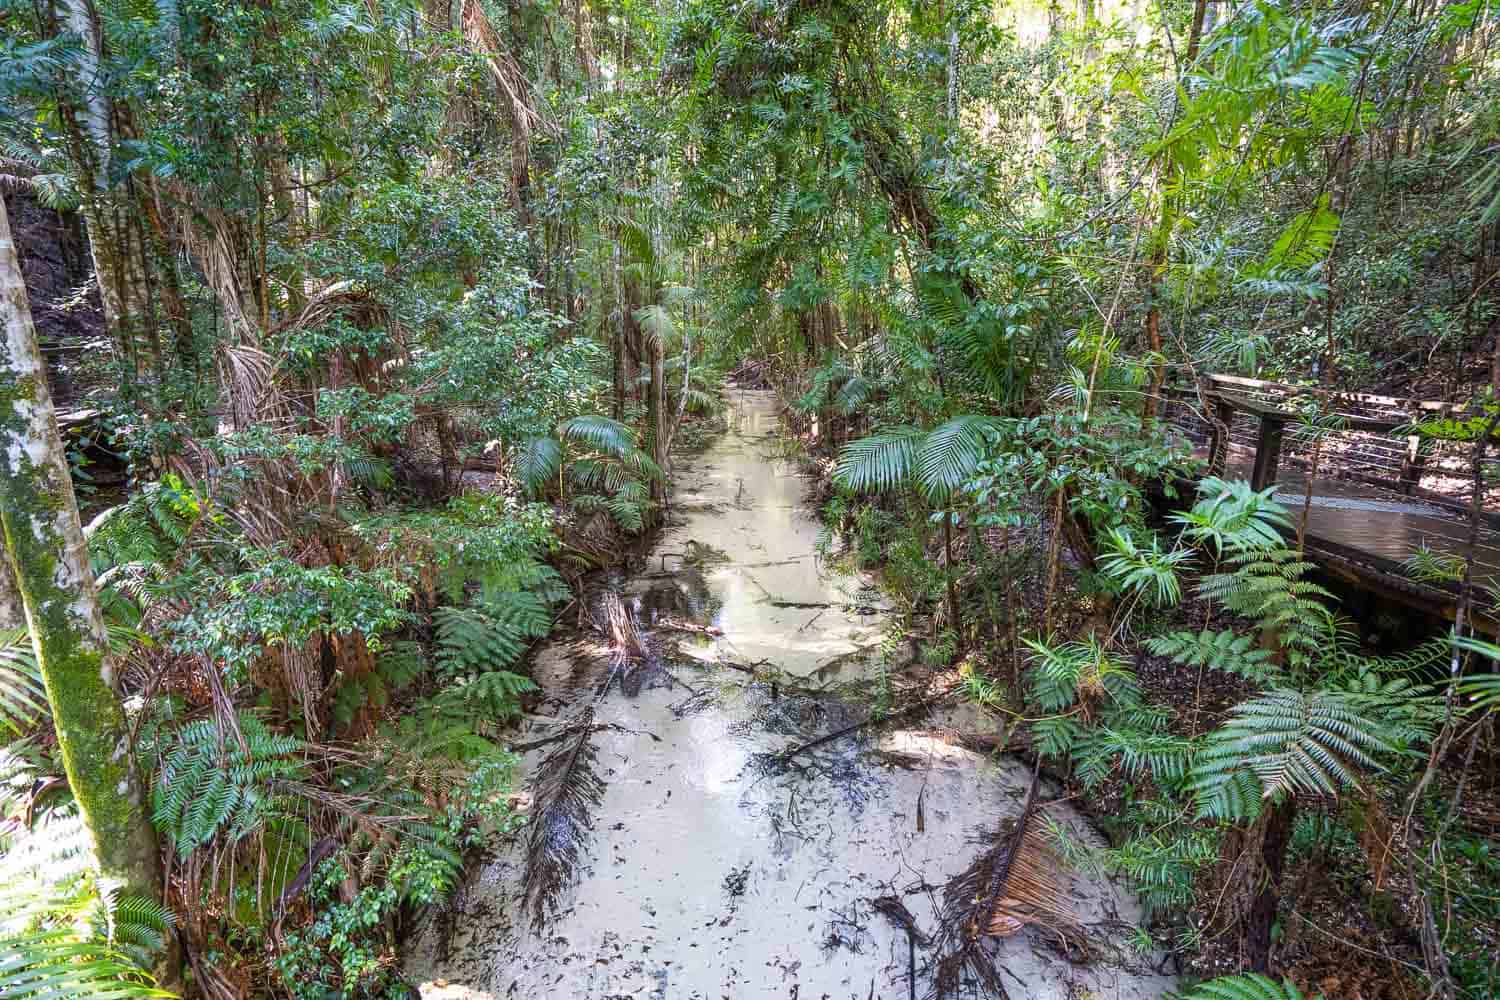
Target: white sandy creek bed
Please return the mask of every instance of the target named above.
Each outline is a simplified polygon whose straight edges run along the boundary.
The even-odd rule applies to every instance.
[[[671,670],[702,696],[676,685],[649,686],[630,699],[615,685],[596,707],[598,721],[621,726],[596,736],[606,790],[578,878],[554,920],[535,929],[519,904],[524,835],[495,837],[476,876],[409,938],[407,974],[426,998],[781,998],[843,1000],[909,997],[907,938],[868,905],[873,896],[899,895],[928,935],[943,883],[973,861],[976,833],[1020,812],[1030,771],[1009,757],[997,762],[927,737],[931,719],[911,731],[890,725],[871,738],[847,738],[808,758],[802,770],[766,776],[752,757],[796,745],[863,715],[850,693],[873,689],[858,658],[827,668],[834,658],[879,641],[882,620],[868,580],[823,571],[815,554],[819,526],[800,500],[804,485],[793,466],[770,456],[777,427],[770,393],[732,390],[730,430],[700,455],[679,463],[673,527],[664,532],[646,568],[623,587],[645,619],[665,605],[723,629],[723,637],[689,651],[704,660],[770,661],[786,674],[840,687],[846,700],[792,697],[733,668],[686,665]],[[1129,943],[1140,909],[1128,887],[1073,874],[1068,880],[1073,910],[1089,929],[1097,958],[1087,966],[1070,964],[1032,930],[994,943],[1011,998],[1143,998],[1163,996],[1175,980],[1152,972],[1158,957],[1136,955]],[[601,677],[596,659],[557,641],[539,653],[533,670],[553,706],[567,716],[592,701]],[[1076,838],[1102,844],[1100,836],[1064,802],[1045,811]],[[917,997],[930,992],[932,949],[918,949]],[[917,758],[917,766],[892,767],[878,751],[894,748]],[[705,544],[723,557],[676,573]],[[549,732],[539,724],[517,742]],[[920,795],[924,830],[916,831]]]

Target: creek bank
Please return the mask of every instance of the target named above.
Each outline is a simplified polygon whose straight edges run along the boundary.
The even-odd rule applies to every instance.
[[[609,683],[618,671],[605,645],[589,636],[555,640],[539,651],[532,670],[544,699],[515,740],[521,744],[556,731],[545,713],[569,720],[587,708],[604,728],[591,733],[604,788],[575,878],[554,918],[537,924],[522,905],[526,834],[496,837],[473,880],[408,943],[408,975],[426,997],[864,997],[927,994],[938,957],[930,947],[943,885],[964,870],[981,849],[975,839],[1021,813],[1031,771],[1012,757],[992,759],[933,734],[935,730],[979,731],[991,726],[963,705],[941,707],[925,718],[859,729],[788,758],[786,752],[861,721],[885,683],[912,679],[879,656],[886,630],[882,598],[868,577],[831,574],[817,557],[818,523],[803,504],[804,480],[793,465],[771,456],[779,428],[770,393],[734,390],[729,431],[695,458],[680,462],[672,515],[642,573],[618,580],[618,591],[647,636],[661,619],[718,631],[656,630],[675,639],[676,655],[637,670],[634,684]],[[1031,929],[989,943],[1015,996],[1045,998],[1095,994],[1132,998],[1160,997],[1175,981],[1154,971],[1157,956],[1133,954],[1127,942],[1141,915],[1129,888],[1068,872],[1060,877],[1060,894],[1094,941],[1095,962],[1076,966]],[[1071,838],[1097,846],[1101,836],[1044,782],[1044,817]],[[903,904],[922,939],[888,916],[892,898]]]

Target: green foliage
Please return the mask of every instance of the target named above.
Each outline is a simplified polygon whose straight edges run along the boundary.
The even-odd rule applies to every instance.
[[[1167,607],[1177,604],[1181,597],[1181,586],[1177,576],[1178,568],[1191,560],[1193,553],[1185,548],[1162,552],[1157,536],[1152,535],[1149,548],[1140,546],[1129,533],[1118,527],[1111,527],[1106,536],[1109,548],[1100,554],[1099,563],[1103,572],[1123,587],[1140,595],[1150,606]]]
[[[276,963],[284,987],[299,1000],[322,1000],[329,995],[397,1000],[408,995],[408,989],[390,959],[389,946],[382,931],[398,902],[397,888],[391,884],[363,887],[351,902],[342,900],[339,889],[350,874],[342,860],[332,857],[322,863],[312,877],[307,890],[316,915],[311,924],[288,935],[286,945]]]
[[[1080,701],[1088,705],[1104,702],[1116,705],[1133,705],[1139,702],[1139,689],[1133,671],[1108,653],[1093,636],[1083,641],[1072,641],[1056,646],[1034,639],[1025,639],[1026,644],[1032,651],[1032,665],[1028,675],[1031,694],[1045,711],[1056,713],[1067,710]]]
[[[1276,549],[1284,545],[1282,534],[1293,527],[1285,509],[1273,499],[1275,487],[1255,491],[1244,481],[1225,481],[1212,476],[1201,480],[1198,488],[1201,498],[1190,511],[1173,514],[1170,520],[1182,526],[1184,537],[1200,545],[1210,547],[1216,556]]]
[[[1378,769],[1377,754],[1391,750],[1382,720],[1364,711],[1358,701],[1338,692],[1318,691],[1310,694],[1276,689],[1235,706],[1227,723],[1214,732],[1194,761],[1192,781],[1201,814],[1227,819],[1240,819],[1253,814],[1254,808],[1246,800],[1247,776],[1255,790],[1254,798],[1278,798],[1286,794],[1333,795],[1359,784],[1360,774]]]
[[[1255,620],[1261,628],[1273,634],[1280,646],[1296,660],[1305,660],[1317,654],[1331,627],[1331,617],[1324,600],[1332,600],[1332,594],[1320,586],[1302,578],[1314,569],[1313,564],[1288,548],[1241,549],[1226,556],[1222,562],[1223,570],[1203,578],[1197,588],[1201,596],[1220,603],[1229,610]]]
[[[1281,675],[1270,650],[1257,647],[1252,636],[1236,636],[1232,630],[1213,632],[1205,629],[1198,633],[1180,631],[1149,639],[1146,646],[1155,654],[1170,657],[1174,662],[1193,667],[1202,667],[1230,673],[1264,684],[1274,683]]]
[[[301,744],[296,739],[271,732],[257,716],[241,713],[236,720],[237,733],[223,728],[213,719],[193,721],[157,736],[154,748],[157,759],[157,775],[153,783],[153,822],[179,853],[184,855],[222,835],[232,841],[241,839],[260,827],[277,804],[276,784],[302,777]]]
[[[411,596],[410,587],[395,570],[331,566],[306,567],[279,553],[248,549],[243,554],[253,568],[223,580],[221,600],[195,608],[172,623],[173,647],[182,653],[201,654],[238,675],[269,645],[300,646],[316,635],[359,633],[372,648],[379,649],[382,636],[403,626],[410,618],[403,605]]]
[[[0,629],[0,729],[8,730],[16,736],[21,736],[49,711],[45,691],[28,632],[24,629]]]
[[[1289,981],[1279,982],[1260,974],[1221,977],[1201,984],[1180,995],[1182,1000],[1303,1000],[1303,994]]]

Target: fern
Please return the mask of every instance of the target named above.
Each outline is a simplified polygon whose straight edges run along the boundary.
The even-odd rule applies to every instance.
[[[1198,798],[1200,813],[1221,818],[1241,818],[1252,812],[1245,803],[1245,793],[1254,786],[1260,799],[1289,794],[1333,795],[1358,784],[1360,772],[1377,769],[1376,753],[1391,749],[1383,737],[1382,721],[1361,710],[1359,702],[1339,692],[1319,691],[1308,694],[1278,689],[1237,705],[1228,723],[1212,733],[1194,761],[1191,783]]]
[[[264,821],[275,798],[273,782],[299,777],[304,769],[297,756],[303,745],[294,738],[273,733],[255,716],[241,713],[237,722],[244,744],[232,733],[223,731],[216,720],[199,720],[185,724],[162,740],[153,797],[153,822],[161,832],[166,833],[179,853],[186,854],[214,839],[223,829],[232,840],[247,835]]]
[[[420,644],[409,641],[397,641],[380,655],[373,671],[342,679],[334,695],[332,710],[334,720],[341,726],[348,726],[360,711],[367,707],[384,708],[389,702],[391,692],[403,690],[416,680],[426,668],[426,660]]]
[[[1458,682],[1458,690],[1477,710],[1486,711],[1500,708],[1500,674],[1491,673],[1484,675],[1467,677]],[[1481,655],[1496,663],[1500,663],[1500,646],[1486,641],[1472,638],[1450,640],[1461,649]]]
[[[517,662],[534,640],[548,634],[552,624],[549,593],[522,590],[486,594],[478,608],[439,608],[432,614],[437,633],[437,661],[440,671],[450,676],[502,670]]]
[[[1071,642],[1055,647],[1034,639],[1024,640],[1033,653],[1029,676],[1032,695],[1045,711],[1052,712],[1066,711],[1077,701],[1085,706],[1085,716],[1091,706],[1106,700],[1118,704],[1131,705],[1139,702],[1139,690],[1134,673],[1113,657],[1091,636],[1087,640]]]
[[[1148,775],[1159,784],[1167,786],[1178,784],[1187,776],[1193,753],[1193,741],[1168,733],[1105,725],[1091,730],[1077,741],[1073,753],[1077,774],[1088,788],[1096,787],[1110,775],[1118,764],[1129,779],[1138,780]]]
[[[26,732],[49,711],[45,690],[28,631],[24,628],[0,630],[0,729],[8,730],[18,736]]]
[[[1192,667],[1203,667],[1240,676],[1259,683],[1270,684],[1279,679],[1281,672],[1272,661],[1274,655],[1268,650],[1256,648],[1250,636],[1237,636],[1230,630],[1214,632],[1205,629],[1198,633],[1180,631],[1148,640],[1147,645],[1153,654],[1169,657],[1176,663]]]
[[[1275,632],[1283,648],[1295,657],[1304,660],[1317,654],[1328,634],[1332,619],[1324,600],[1333,600],[1333,595],[1324,588],[1302,578],[1315,567],[1291,549],[1247,549],[1233,553],[1225,559],[1226,570],[1204,577],[1198,589],[1201,596],[1220,603],[1230,611],[1255,619],[1261,628]]]
[[[470,714],[480,714],[498,721],[504,721],[518,715],[521,709],[520,701],[522,695],[539,690],[534,681],[522,675],[501,670],[482,673],[466,681],[462,681],[445,691],[441,698],[448,702],[460,702]]]
[[[1291,981],[1277,982],[1261,974],[1248,974],[1223,977],[1198,985],[1180,996],[1180,1000],[1303,1000],[1303,995]]]

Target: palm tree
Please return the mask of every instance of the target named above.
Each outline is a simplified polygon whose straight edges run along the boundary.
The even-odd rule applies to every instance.
[[[840,453],[834,482],[855,492],[887,492],[912,485],[928,502],[942,506],[948,612],[955,631],[961,633],[952,544],[955,493],[973,476],[983,455],[986,430],[997,427],[998,418],[975,414],[959,415],[928,431],[915,428],[900,428],[860,439],[845,446]]]

